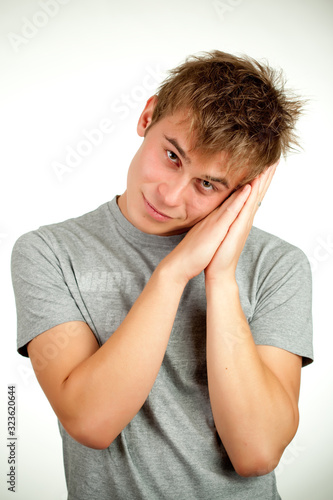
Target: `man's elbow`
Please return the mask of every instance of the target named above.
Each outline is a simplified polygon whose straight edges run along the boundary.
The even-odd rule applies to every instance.
[[[112,444],[113,440],[117,437],[117,434],[111,434],[108,428],[108,432],[104,432],[102,426],[81,417],[61,422],[63,426],[66,431],[74,440],[83,445],[89,448],[100,450],[108,448]]]
[[[237,474],[243,477],[252,477],[265,475],[273,471],[277,466],[283,453],[277,454],[266,454],[261,452],[257,452],[257,454],[253,454],[249,457],[241,457],[233,463],[235,470]]]
[[[299,420],[299,414],[297,409],[292,414],[289,421],[289,430],[287,438],[282,442],[271,442],[271,444],[267,438],[260,441],[267,443],[259,446],[254,442],[252,449],[243,448],[242,452],[237,455],[232,462],[236,472],[241,476],[245,477],[260,476],[265,475],[273,471],[278,465],[286,447],[291,442],[297,431]]]

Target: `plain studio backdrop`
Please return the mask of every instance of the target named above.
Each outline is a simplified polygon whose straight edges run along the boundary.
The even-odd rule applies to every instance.
[[[125,190],[127,168],[141,141],[136,134],[136,123],[146,101],[166,75],[166,70],[182,62],[187,55],[215,49],[266,60],[274,67],[285,69],[288,85],[309,101],[298,128],[304,150],[281,162],[269,191],[256,217],[255,225],[298,246],[306,253],[312,265],[315,363],[303,370],[300,402],[301,418],[297,435],[285,452],[277,469],[278,487],[283,500],[328,500],[333,498],[332,474],[333,454],[333,422],[331,351],[332,347],[332,296],[333,242],[332,211],[332,21],[333,5],[331,0],[222,0],[122,0],[0,0],[1,108],[1,205],[0,228],[1,286],[1,384],[0,495],[2,499],[31,500],[66,500],[66,491],[62,460],[61,442],[56,419],[32,372],[30,361],[16,354],[16,315],[10,275],[10,255],[15,240],[22,234],[40,226],[80,215],[94,209]],[[17,422],[16,461],[16,493],[8,492],[7,475],[9,471],[7,439],[7,385],[16,384]]]

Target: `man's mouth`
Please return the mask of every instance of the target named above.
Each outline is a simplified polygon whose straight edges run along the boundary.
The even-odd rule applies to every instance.
[[[165,221],[170,220],[173,218],[169,216],[160,211],[156,208],[143,196],[146,209],[149,215],[155,219],[156,220],[161,221]]]

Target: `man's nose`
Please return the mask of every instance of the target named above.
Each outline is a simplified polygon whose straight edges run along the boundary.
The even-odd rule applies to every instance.
[[[179,179],[168,180],[170,181],[160,183],[158,189],[159,189],[159,193],[165,205],[172,207],[173,206],[179,206],[183,205],[186,199],[188,188],[188,184],[185,179],[183,180]]]

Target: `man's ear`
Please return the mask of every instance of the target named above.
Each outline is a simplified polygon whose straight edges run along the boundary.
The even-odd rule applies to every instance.
[[[145,133],[151,122],[153,113],[154,110],[157,102],[157,96],[155,95],[151,97],[150,97],[147,102],[143,111],[140,116],[137,127],[137,132],[140,137],[144,137]]]

